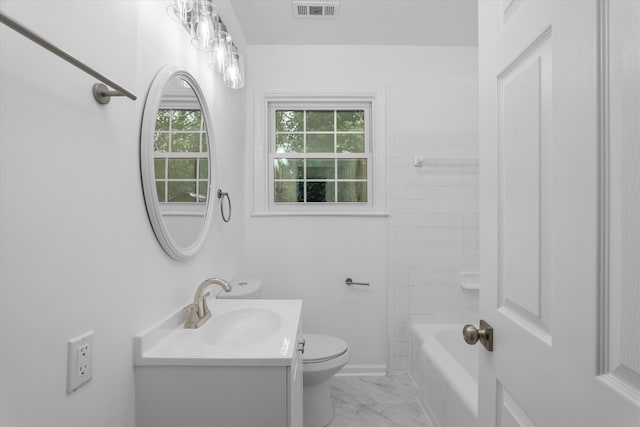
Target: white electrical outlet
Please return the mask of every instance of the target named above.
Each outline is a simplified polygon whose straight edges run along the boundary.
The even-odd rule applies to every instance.
[[[92,378],[92,372],[93,364],[92,360],[93,350],[93,338],[94,332],[91,331],[68,341],[67,387],[67,394],[72,393]]]

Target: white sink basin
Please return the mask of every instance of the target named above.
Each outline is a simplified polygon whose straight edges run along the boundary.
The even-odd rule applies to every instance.
[[[268,300],[234,299],[224,300],[214,299],[209,306],[213,315],[198,329],[184,329],[184,323],[187,318],[187,313],[181,309],[137,336],[135,340],[136,366],[289,366],[297,350],[297,336],[301,316],[302,300]]]
[[[201,336],[204,341],[211,345],[243,346],[242,345],[254,344],[269,337],[279,330],[282,321],[280,316],[272,310],[264,308],[243,308],[222,313],[218,315],[214,314],[202,328]]]

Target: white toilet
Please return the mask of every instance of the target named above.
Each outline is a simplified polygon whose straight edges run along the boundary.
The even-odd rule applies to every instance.
[[[350,352],[346,342],[339,338],[322,334],[304,333],[305,349],[303,356],[303,402],[304,427],[325,427],[333,421],[335,413],[329,390],[329,379],[339,371],[350,359]]]
[[[327,335],[314,333],[303,333],[305,343],[303,357],[303,405],[304,427],[325,427],[333,421],[335,413],[329,390],[329,379],[339,371],[350,359],[350,353],[347,343],[339,338]],[[232,280],[232,292],[219,292],[217,298],[255,299],[261,297],[262,284],[260,279]]]

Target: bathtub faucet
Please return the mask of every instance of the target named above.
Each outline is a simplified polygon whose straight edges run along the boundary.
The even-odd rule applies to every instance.
[[[195,329],[201,326],[212,316],[206,302],[206,298],[209,294],[209,292],[204,293],[210,286],[216,284],[222,287],[225,292],[230,292],[232,288],[228,282],[222,279],[216,278],[208,278],[199,285],[196,292],[193,303],[183,309],[189,313],[188,318],[185,322],[184,328],[189,329]]]

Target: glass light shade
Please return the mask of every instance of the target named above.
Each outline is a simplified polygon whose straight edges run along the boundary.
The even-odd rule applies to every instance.
[[[172,4],[166,9],[168,15],[174,20],[184,25],[193,25],[197,20],[198,13],[197,2],[196,0],[174,0]]]
[[[192,45],[201,50],[210,51],[213,49],[214,41],[214,32],[213,21],[211,15],[199,15],[198,20],[191,26],[191,41]]]
[[[211,0],[200,0],[196,2],[198,19],[191,27],[191,43],[198,49],[206,51],[211,51],[216,38],[216,34],[217,24],[220,20],[215,6]]]
[[[198,14],[201,15],[208,15],[210,16],[215,14],[216,12],[216,8],[213,2],[213,0],[197,0]]]
[[[228,63],[224,70],[223,77],[223,81],[226,86],[233,89],[239,89],[245,86],[244,73],[244,61],[242,55],[237,52],[238,51],[234,51],[229,54],[229,58]]]
[[[228,56],[232,42],[231,37],[226,30],[226,27],[217,16],[214,20],[214,33],[212,46],[210,50],[211,52],[211,62],[209,66],[212,69],[218,72],[223,72],[228,62]]]
[[[228,36],[217,40],[213,43],[213,47],[211,51],[211,62],[209,66],[212,69],[218,72],[224,72],[227,65],[229,56],[228,51],[230,38]]]

